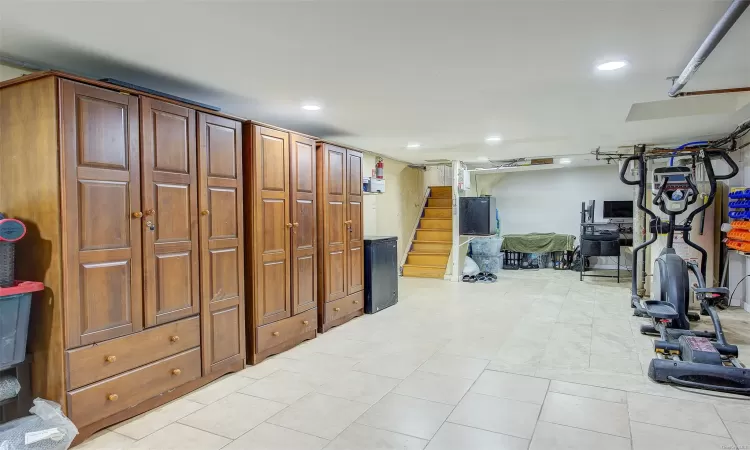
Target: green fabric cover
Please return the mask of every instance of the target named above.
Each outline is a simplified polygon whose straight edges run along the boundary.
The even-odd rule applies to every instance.
[[[575,236],[565,234],[547,233],[530,233],[528,234],[514,234],[504,235],[501,250],[506,251],[529,253],[545,253],[574,250]]]

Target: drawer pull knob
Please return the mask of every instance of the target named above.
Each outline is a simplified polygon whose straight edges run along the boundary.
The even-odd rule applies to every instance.
[[[118,394],[109,394],[107,397],[109,401],[117,401],[119,397]]]
[[[341,310],[340,309],[339,307],[335,307],[333,310],[335,311],[333,312],[337,312]]]
[[[174,343],[179,341],[179,339],[180,339],[178,335],[175,335],[170,337],[170,341]]]
[[[116,360],[117,359],[116,356],[112,355],[105,357],[106,362],[110,363],[114,363]]]
[[[202,216],[205,216],[209,215],[209,210],[202,210],[201,213]]]
[[[281,334],[277,331],[275,331],[271,334],[274,336],[278,336]]]
[[[141,218],[143,215],[143,213],[139,211],[137,212],[133,212],[132,215],[135,218]]]
[[[152,216],[157,212],[153,209],[147,209],[144,214],[147,216]]]
[[[353,304],[358,304],[358,300],[353,300]]]
[[[173,375],[177,375],[176,376],[181,374],[181,369],[173,369],[172,372]]]
[[[309,321],[307,320],[303,320],[303,325],[308,325],[309,323]]]

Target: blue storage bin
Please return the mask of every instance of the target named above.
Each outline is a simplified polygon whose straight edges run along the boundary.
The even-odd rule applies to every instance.
[[[23,293],[14,295],[4,296],[0,297],[0,370],[1,370],[24,361],[26,354],[26,346],[30,312],[32,293]]]
[[[750,189],[738,189],[728,194],[728,197],[732,199],[739,199],[750,198]]]
[[[730,208],[750,208],[750,200],[746,199],[741,199],[739,200],[733,200],[727,203]]]
[[[750,219],[750,211],[746,210],[736,210],[734,211],[730,211],[728,214],[730,218],[735,219]]]

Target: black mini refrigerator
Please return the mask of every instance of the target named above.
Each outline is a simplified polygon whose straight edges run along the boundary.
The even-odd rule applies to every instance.
[[[459,235],[489,236],[496,233],[496,202],[495,197],[483,196],[481,197],[461,197],[459,205]]]
[[[368,314],[372,314],[398,303],[398,270],[397,237],[393,236],[382,237],[378,236],[365,236],[365,265],[364,270],[365,286],[365,300],[364,311]]]

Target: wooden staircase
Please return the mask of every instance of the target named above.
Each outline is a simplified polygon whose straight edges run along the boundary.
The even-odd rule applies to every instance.
[[[423,212],[410,249],[408,253],[406,262],[403,266],[403,276],[408,277],[437,278],[443,279],[452,246],[452,188],[448,186],[430,187],[430,194]]]

